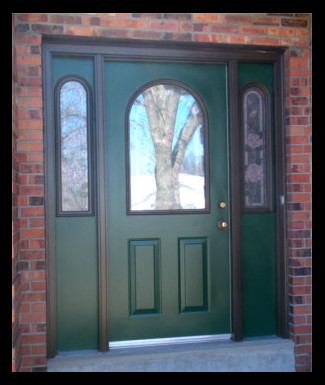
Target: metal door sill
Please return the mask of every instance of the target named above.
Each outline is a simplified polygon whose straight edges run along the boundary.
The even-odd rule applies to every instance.
[[[143,347],[153,346],[170,345],[178,344],[195,343],[209,342],[218,341],[230,340],[232,334],[218,334],[216,335],[204,335],[200,336],[180,337],[165,338],[145,339],[134,340],[120,341],[113,341],[109,343],[109,349],[112,350],[122,349],[126,348]]]

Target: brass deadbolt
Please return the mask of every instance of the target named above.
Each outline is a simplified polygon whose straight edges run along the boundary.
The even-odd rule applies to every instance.
[[[222,201],[220,201],[219,206],[219,208],[223,209],[226,208],[226,202]]]
[[[228,223],[226,221],[222,220],[220,220],[217,224],[218,228],[220,229],[224,229],[228,227]]]

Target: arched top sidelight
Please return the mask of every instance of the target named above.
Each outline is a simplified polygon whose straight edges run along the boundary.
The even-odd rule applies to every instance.
[[[126,124],[127,146],[128,204],[127,210],[129,214],[146,213],[150,214],[155,212],[165,214],[197,212],[205,212],[209,210],[208,183],[208,123],[206,111],[203,103],[199,96],[186,85],[177,81],[163,79],[148,83],[139,89],[132,97],[127,108]]]
[[[272,207],[272,161],[271,146],[270,95],[268,89],[261,83],[254,82],[246,84],[241,91],[242,129],[242,138],[243,186],[243,210],[248,212],[257,211],[271,211]]]
[[[82,78],[75,76],[68,76],[61,79],[57,84],[55,89],[56,97],[56,117],[57,157],[56,161],[57,187],[57,216],[70,216],[93,215],[92,182],[92,176],[91,109],[91,89],[88,83]]]

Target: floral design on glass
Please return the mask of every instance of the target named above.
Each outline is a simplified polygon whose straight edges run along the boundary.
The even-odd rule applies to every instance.
[[[244,208],[262,208],[267,206],[266,166],[266,139],[265,104],[265,99],[261,90],[256,87],[248,87],[244,93],[243,98],[243,112],[244,134],[244,179],[245,185]]]

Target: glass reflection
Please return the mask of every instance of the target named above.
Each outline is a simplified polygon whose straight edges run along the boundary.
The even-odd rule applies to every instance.
[[[131,107],[129,119],[130,181],[130,211],[149,210],[177,210],[206,209],[205,194],[204,139],[204,121],[201,109],[195,98],[183,88],[172,84],[158,84],[146,89],[143,93],[139,94]]]
[[[267,201],[266,168],[265,115],[265,109],[263,97],[260,90],[254,87],[251,87],[245,92],[243,101],[244,103],[244,136],[245,146],[244,159],[245,181],[245,208],[250,208],[265,207],[267,204],[266,199]]]
[[[88,158],[87,123],[87,95],[85,87],[79,82],[75,81],[68,81],[61,87],[60,94],[60,110],[61,130],[60,134],[61,154],[61,199],[62,211],[88,211]]]

